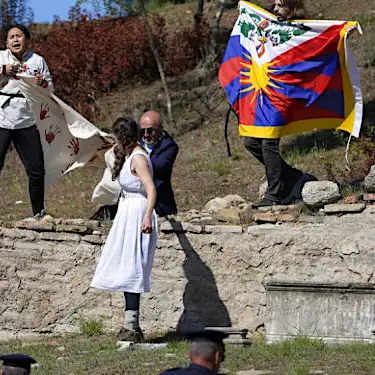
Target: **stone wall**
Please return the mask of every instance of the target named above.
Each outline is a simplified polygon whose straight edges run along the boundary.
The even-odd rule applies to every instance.
[[[375,248],[375,206],[368,206],[360,213],[340,215],[325,215],[306,217],[300,222],[253,225],[249,227],[238,225],[207,225],[198,220],[197,214],[193,215],[194,224],[190,222],[167,221],[160,224],[161,231],[152,276],[152,293],[142,296],[142,327],[147,330],[185,329],[189,327],[218,326],[238,326],[255,330],[265,324],[266,300],[264,283],[268,281],[374,282]],[[73,220],[57,220],[49,225],[13,223],[0,224],[0,339],[23,338],[49,333],[78,332],[80,319],[89,317],[104,320],[106,329],[116,331],[120,327],[123,317],[123,301],[121,293],[113,293],[91,290],[89,286],[105,237],[105,228],[98,227],[98,223]]]

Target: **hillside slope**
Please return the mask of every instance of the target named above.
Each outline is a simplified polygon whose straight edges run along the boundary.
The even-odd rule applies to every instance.
[[[256,199],[259,184],[264,180],[264,170],[258,162],[247,155],[238,136],[235,122],[232,118],[229,128],[229,137],[233,154],[232,158],[228,158],[223,135],[223,127],[227,106],[225,96],[215,76],[202,78],[198,69],[183,76],[168,78],[173,98],[175,115],[177,122],[177,129],[166,128],[177,138],[180,148],[174,171],[173,182],[180,210],[199,209],[211,198],[231,193],[239,194],[250,200]],[[354,35],[350,40],[358,62],[361,76],[363,91],[368,113],[368,122],[374,124],[375,102],[375,65],[375,50],[372,34],[375,30],[375,12],[370,2],[363,0],[352,2],[345,0],[319,0],[308,2],[309,11],[314,17],[334,19],[360,19],[365,32],[362,37]],[[345,174],[344,153],[347,135],[330,132],[319,132],[296,137],[289,137],[283,140],[283,152],[287,159],[296,166],[321,178],[336,178],[339,182],[349,177]],[[48,190],[46,197],[47,210],[56,217],[90,217],[95,210],[95,206],[89,201],[95,184],[101,179],[101,172],[89,169],[75,170],[59,183]],[[98,125],[105,129],[119,116],[125,113],[149,108],[164,111],[163,91],[159,81],[146,84],[129,84],[101,98],[99,102],[103,110],[103,118]],[[27,191],[27,179],[17,155],[12,151],[8,155],[0,180],[0,219],[18,219],[30,215],[30,207]],[[191,25],[195,3],[171,6],[160,10],[172,30]],[[223,14],[222,26],[229,32],[237,16],[237,11],[234,9]],[[354,141],[352,147],[353,169],[359,168],[362,163],[362,152]],[[206,15],[207,20],[213,19],[214,2],[207,2]]]

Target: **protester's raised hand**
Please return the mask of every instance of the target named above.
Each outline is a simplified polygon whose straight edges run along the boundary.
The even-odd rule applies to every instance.
[[[7,64],[5,70],[5,75],[10,76],[14,74],[15,70],[15,66],[12,64]]]

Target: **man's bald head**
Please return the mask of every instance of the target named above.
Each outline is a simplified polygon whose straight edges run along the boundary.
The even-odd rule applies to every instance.
[[[146,111],[140,118],[139,123],[143,142],[147,144],[153,144],[157,142],[163,130],[162,117],[158,112],[154,111]]]

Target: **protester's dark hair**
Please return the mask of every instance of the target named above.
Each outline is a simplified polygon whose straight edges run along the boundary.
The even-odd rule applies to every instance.
[[[6,42],[7,40],[8,34],[11,29],[16,28],[20,29],[24,34],[27,40],[31,38],[31,35],[29,30],[26,26],[19,24],[9,24],[3,31],[3,41]]]
[[[307,18],[307,13],[304,6],[304,1],[302,0],[282,0],[282,5],[289,10],[288,17],[287,15],[286,20],[303,19]]]
[[[119,175],[125,161],[126,157],[130,155],[138,143],[138,125],[130,116],[118,118],[115,122],[112,127],[114,133],[117,139],[117,143],[114,149],[115,157],[114,170],[112,176],[112,180],[115,180]]]

